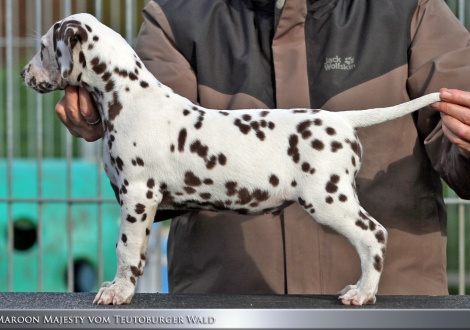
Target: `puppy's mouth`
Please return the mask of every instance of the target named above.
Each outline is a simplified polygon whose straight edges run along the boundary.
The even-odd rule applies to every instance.
[[[61,86],[61,84],[54,82],[49,82],[44,80],[40,81],[39,82],[35,75],[28,74],[26,69],[27,68],[23,69],[20,75],[24,82],[27,87],[31,88],[37,92],[43,94],[58,90],[62,90],[66,87],[65,86]]]
[[[39,93],[43,94],[46,93],[53,91],[54,89],[52,84],[44,82],[41,83],[35,86],[31,86],[33,89]]]
[[[61,89],[58,85],[49,83],[50,82],[40,82],[38,83],[34,76],[33,78],[32,78],[28,80],[24,78],[23,79],[26,85],[27,86],[31,88],[37,92],[41,94],[43,94],[47,93]]]

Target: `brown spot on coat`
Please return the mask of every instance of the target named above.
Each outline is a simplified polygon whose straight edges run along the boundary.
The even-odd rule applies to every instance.
[[[316,139],[311,142],[312,149],[313,147],[316,150],[320,151],[324,149],[324,143],[321,141],[317,139]]]
[[[108,92],[112,91],[113,90],[115,85],[113,80],[111,80],[113,79],[109,80],[105,86],[105,91]]]
[[[184,151],[184,147],[187,136],[187,132],[185,128],[184,128],[180,130],[178,138],[178,149],[181,153],[182,152]]]
[[[374,268],[379,272],[381,272],[383,268],[383,262],[382,258],[378,255],[375,255],[374,258]]]
[[[195,140],[190,146],[190,151],[194,153],[197,153],[200,157],[204,158],[207,156],[208,152],[208,147],[204,145],[198,140]]]
[[[335,135],[336,134],[336,130],[335,129],[331,127],[328,127],[325,129],[327,134],[331,136]]]
[[[350,144],[351,148],[356,155],[361,159],[362,155],[361,151],[361,147],[357,140],[354,141],[346,140],[347,143]]]
[[[107,67],[106,63],[102,62],[100,62],[100,60],[97,56],[90,61],[93,71],[97,74],[101,74],[105,71]]]
[[[119,100],[118,94],[115,90],[113,93],[113,97],[112,101],[108,102],[108,110],[109,120],[113,120],[117,117],[115,116],[119,115],[119,114],[123,107]]]
[[[311,125],[311,121],[310,120],[306,120],[302,122],[297,125],[297,132],[300,133],[301,133],[308,129]]]
[[[200,193],[199,195],[202,199],[207,200],[211,199],[211,197],[212,197],[210,193]]]
[[[196,191],[194,188],[190,187],[185,187],[183,188],[187,194],[194,194]]]
[[[333,141],[331,144],[331,151],[333,152],[337,152],[337,150],[341,149],[343,147],[341,143],[337,141]]]
[[[137,165],[142,166],[144,166],[144,162],[140,157],[136,157],[136,161]]]
[[[202,182],[206,185],[212,185],[214,183],[212,179],[206,179]]]
[[[230,181],[228,182],[226,182],[225,186],[227,190],[227,193],[225,193],[229,196],[232,196],[236,194],[237,190],[236,191],[237,183],[238,182]]]
[[[101,78],[102,78],[102,80],[106,82],[107,81],[108,81],[111,76],[111,73],[108,71],[106,71]]]
[[[258,138],[262,141],[264,141],[265,137],[265,133],[262,131],[258,130],[257,132],[256,130],[256,134],[257,138]]]
[[[218,156],[218,160],[219,164],[224,166],[225,164],[226,166],[227,159],[225,155],[221,153]]]
[[[144,205],[140,203],[136,204],[135,208],[135,212],[138,214],[141,214],[145,212],[145,205]]]
[[[133,274],[133,275],[137,277],[141,275],[141,274],[140,270],[136,267],[135,266],[131,266],[131,271]]]
[[[213,156],[210,157],[209,161],[206,161],[206,167],[207,169],[211,169],[214,168],[217,163],[217,157],[213,155]]]
[[[86,66],[86,61],[83,51],[80,51],[79,54],[79,63],[81,63],[83,68],[87,67]]]
[[[275,187],[277,187],[279,183],[279,180],[277,176],[273,174],[272,174],[269,179],[270,184]]]
[[[364,230],[367,230],[368,228],[368,227],[363,221],[359,220],[357,220],[355,224],[359,227]]]
[[[291,134],[289,138],[289,147],[287,151],[287,154],[293,158],[294,163],[298,163],[300,159],[300,155],[299,150],[297,147],[298,143],[298,136],[294,134]]]
[[[126,78],[128,76],[128,72],[124,70],[119,70],[116,66],[113,71],[120,76]]]
[[[122,159],[118,156],[117,158],[116,156],[116,163],[120,171],[124,170],[123,169],[124,164]]]
[[[244,134],[248,134],[250,132],[251,128],[251,126],[243,123],[242,122],[238,117],[234,122],[234,125],[238,127],[240,131]]]
[[[311,203],[307,204],[307,201],[303,200],[300,196],[298,199],[299,206],[300,204],[304,209],[308,209],[313,207],[313,205]]]
[[[382,231],[378,231],[375,235],[376,238],[379,243],[385,243],[385,236],[383,232]]]
[[[328,193],[335,193],[338,189],[337,185],[330,181],[328,181],[325,188]]]
[[[189,171],[185,173],[185,177],[184,181],[186,185],[191,186],[200,186],[202,183],[200,179],[196,176],[195,176],[193,172]]]
[[[305,161],[302,165],[302,171],[307,172],[310,170],[310,164],[306,162]]]

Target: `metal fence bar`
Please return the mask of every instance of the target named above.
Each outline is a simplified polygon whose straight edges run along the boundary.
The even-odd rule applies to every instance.
[[[459,232],[459,295],[465,295],[465,209],[464,204],[459,204],[459,224],[458,228]],[[458,5],[458,17],[461,23],[465,26],[466,0],[459,0]]]
[[[133,44],[133,7],[134,1],[130,0],[126,0],[125,7],[126,5],[126,16],[125,25],[126,23],[125,32],[126,30],[125,37],[127,42],[132,46]]]
[[[0,198],[0,203],[44,203],[42,204],[51,203],[61,203],[84,204],[94,204],[99,203],[103,204],[106,203],[113,204],[117,204],[116,199],[108,198],[49,198],[20,198],[9,197],[5,198]]]
[[[459,0],[458,5],[458,18],[463,25],[465,26],[465,11],[466,1],[464,0]]]
[[[74,274],[73,251],[73,228],[72,207],[73,203],[71,202],[72,196],[72,151],[73,143],[71,134],[68,133],[64,126],[63,131],[65,131],[65,139],[66,161],[66,178],[67,184],[66,189],[66,193],[68,201],[67,206],[67,235],[68,253],[67,282],[68,292],[74,292]],[[70,16],[72,11],[71,0],[63,0],[64,8],[64,17]]]
[[[465,205],[470,204],[470,200],[465,200],[458,198],[444,198],[446,205],[458,205],[458,261],[458,295],[465,295],[466,289],[466,282],[465,259]]]
[[[43,217],[42,187],[43,180],[42,173],[42,156],[43,152],[42,148],[43,144],[42,136],[43,132],[42,128],[43,122],[43,99],[42,94],[36,93],[36,124],[37,122],[36,131],[37,129],[36,136],[37,142],[36,149],[37,157],[36,155],[37,167],[37,194],[39,201],[37,202],[38,208],[37,233],[38,255],[38,291],[43,292],[43,243],[42,239]],[[35,29],[37,34],[42,35],[42,0],[36,0],[35,3],[36,15],[35,19],[36,27]],[[41,47],[39,39],[36,46],[36,50],[39,51]]]
[[[6,47],[6,60],[7,64],[6,73],[6,112],[7,117],[6,121],[7,139],[7,195],[11,200],[13,196],[13,174],[12,170],[13,154],[13,78],[13,56],[12,47]],[[13,203],[9,201],[8,206],[8,290],[13,292],[13,275],[14,271],[13,256],[13,245],[14,241],[13,232]],[[13,35],[12,26],[12,18],[13,14],[12,5],[12,0],[6,0],[5,20],[6,26],[6,36],[7,44],[11,44]]]
[[[102,198],[103,200],[102,181],[102,163],[101,159],[102,149],[98,147],[96,150],[97,179],[98,190],[97,195],[99,200],[98,205],[98,230],[97,234],[98,242],[98,285],[99,287],[104,280],[104,261],[103,238],[103,205]],[[102,17],[102,0],[95,0],[95,4],[94,9],[96,18],[101,21]],[[101,145],[100,141],[95,143]]]
[[[459,287],[459,295],[465,295],[465,204],[459,204],[459,227],[458,225],[459,231],[459,284],[458,289]]]

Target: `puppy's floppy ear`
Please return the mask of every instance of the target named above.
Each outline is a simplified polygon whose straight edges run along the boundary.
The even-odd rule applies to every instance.
[[[82,26],[81,22],[74,20],[68,20],[57,23],[54,27],[53,41],[56,54],[56,58],[62,78],[66,79],[72,71],[74,66],[73,55],[74,50],[77,45],[88,41],[88,33]]]

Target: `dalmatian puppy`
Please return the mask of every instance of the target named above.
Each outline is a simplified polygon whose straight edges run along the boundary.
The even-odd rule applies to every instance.
[[[439,93],[430,94],[406,103],[387,108],[356,111],[333,112],[307,109],[273,110],[257,109],[230,111],[205,109],[176,94],[169,88],[161,84],[144,66],[140,59],[122,37],[89,14],[76,14],[56,23],[41,40],[41,50],[25,67],[21,73],[26,85],[41,93],[64,89],[67,85],[82,86],[90,92],[100,113],[105,133],[103,139],[104,168],[113,185],[118,186],[121,209],[120,232],[116,249],[118,261],[117,272],[113,282],[104,282],[93,302],[99,304],[128,304],[132,299],[138,277],[143,274],[149,233],[157,208],[182,210],[196,209],[253,214],[273,213],[296,201],[314,220],[335,230],[347,238],[360,255],[362,274],[358,281],[339,292],[341,301],[347,305],[373,304],[384,262],[387,238],[386,229],[361,207],[356,194],[355,177],[361,165],[362,148],[354,129],[392,120],[440,100]]]

